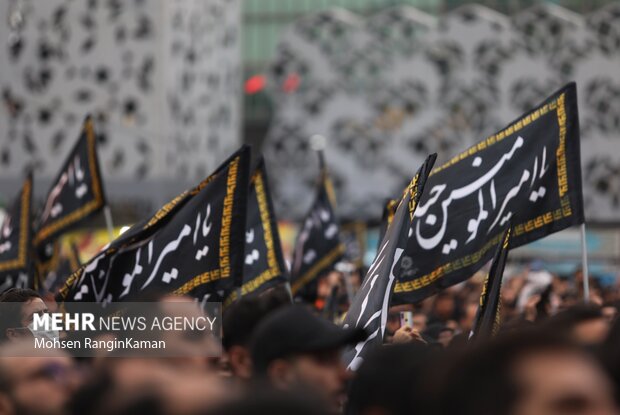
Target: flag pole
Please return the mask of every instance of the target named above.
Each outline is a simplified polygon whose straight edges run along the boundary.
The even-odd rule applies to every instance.
[[[589,287],[589,278],[588,263],[587,254],[586,231],[585,222],[580,225],[581,235],[582,262],[582,268],[583,288],[584,300],[586,304],[590,302]]]
[[[310,143],[311,147],[317,154],[319,158],[319,163],[322,173],[325,169],[325,162],[324,151],[326,144],[326,138],[320,134],[316,134],[310,137]]]
[[[107,229],[110,241],[111,243],[114,239],[113,228],[113,224],[110,206],[106,204],[103,209]]]
[[[284,285],[286,291],[288,295],[291,302],[292,303],[294,303],[294,298],[291,287],[289,280]]]
[[[335,269],[343,274],[343,278],[345,285],[346,290],[349,303],[350,304],[352,303],[354,295],[353,288],[352,284],[350,279],[351,279],[352,274],[355,269],[354,265],[350,263],[342,261],[336,264]]]

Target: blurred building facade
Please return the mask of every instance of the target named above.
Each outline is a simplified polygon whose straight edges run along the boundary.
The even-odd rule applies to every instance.
[[[34,170],[36,196],[44,194],[76,140],[84,117],[89,113],[94,117],[99,135],[99,157],[109,199],[118,214],[133,211],[137,217],[156,208],[188,186],[204,178],[240,145],[242,119],[241,0],[141,0],[119,1],[82,0],[9,0],[0,2],[0,89],[2,96],[0,111],[0,192],[7,201],[16,192],[27,168]]]
[[[369,58],[370,64],[359,68],[371,71],[382,92],[374,97],[381,100],[391,93],[385,75],[391,72],[406,81],[414,61],[420,62],[416,40],[429,34],[452,41],[473,34],[484,25],[503,27],[502,48],[488,48],[490,60],[482,63],[495,80],[488,91],[473,84],[460,91],[484,94],[500,84],[524,93],[510,110],[506,110],[510,95],[503,95],[497,108],[475,94],[465,95],[474,114],[479,104],[494,114],[493,122],[473,117],[466,120],[478,125],[464,135],[446,134],[439,140],[423,138],[428,132],[416,121],[409,126],[419,132],[411,148],[394,146],[395,158],[411,156],[407,161],[415,166],[417,157],[432,150],[446,158],[506,123],[564,81],[594,77],[589,88],[580,91],[587,156],[596,155],[584,164],[588,202],[600,201],[602,208],[590,207],[594,220],[617,229],[620,215],[620,3],[606,0],[482,0],[475,3],[451,0],[59,0],[7,0],[0,3],[0,85],[3,99],[0,109],[0,205],[7,203],[19,187],[25,168],[34,167],[37,195],[43,194],[76,137],[84,113],[94,113],[98,125],[103,173],[117,223],[127,223],[143,217],[191,184],[204,177],[243,140],[266,151],[273,181],[292,176],[293,194],[276,182],[280,218],[297,219],[305,211],[317,167],[304,143],[312,133],[332,134],[330,129],[315,131],[314,126],[335,126],[333,118],[313,118],[327,83],[309,83],[295,69],[295,61],[287,52],[287,45],[303,57],[308,45],[332,44],[351,55]],[[344,147],[327,150],[345,219],[378,219],[381,196],[389,196],[415,167],[383,173]],[[505,68],[493,63],[510,51],[510,39],[517,38],[539,56],[530,74],[554,81],[530,88],[501,83],[495,76]],[[408,112],[422,113],[430,99],[415,89],[403,89],[395,112],[384,105],[379,124],[389,130]],[[445,58],[443,66],[418,71],[434,97],[447,96],[441,86],[448,79],[481,75],[472,66],[460,75]],[[351,178],[363,172],[377,172],[378,180],[386,179],[384,189],[368,205],[352,191]],[[283,131],[288,147],[303,144],[288,155],[278,152],[278,108],[284,103],[295,117],[302,117],[297,133]],[[368,98],[368,82],[353,59],[346,77],[333,91],[360,94],[362,105]],[[361,145],[360,154],[371,154],[384,137],[366,133],[372,129],[340,128],[339,144],[356,139]],[[401,65],[398,69],[363,43],[379,36]],[[448,100],[433,108],[438,119],[460,122],[461,107],[453,107]],[[289,33],[309,19],[318,39],[305,45]],[[317,65],[331,60],[324,52],[311,58],[307,71],[316,78],[336,76]],[[598,236],[601,247],[617,247],[618,231]],[[335,44],[344,34],[341,29],[362,37],[351,44]],[[453,31],[444,23],[461,19],[470,22]],[[257,81],[250,93],[242,88],[255,76]],[[349,108],[359,117],[367,114],[354,105]],[[607,250],[600,252],[601,261],[612,257]],[[345,109],[350,100],[332,102]],[[364,30],[374,21],[372,36]],[[559,62],[554,73],[549,62]],[[470,25],[472,15],[481,18]],[[302,109],[310,100],[309,113]],[[399,40],[398,28],[406,35]]]
[[[242,0],[243,24],[243,59],[245,80],[263,72],[276,53],[276,49],[280,34],[285,27],[306,14],[321,12],[336,7],[342,8],[363,16],[368,16],[386,8],[403,5],[408,5],[432,15],[438,16],[460,6],[473,3],[483,5],[506,14],[513,14],[537,4],[552,4],[564,7],[577,13],[588,13],[614,1],[612,0],[483,0],[474,2],[458,0]],[[246,133],[252,141],[260,141],[272,113],[272,109],[269,101],[263,93],[245,97],[244,114]]]
[[[340,198],[339,207],[342,218],[368,220],[381,216],[382,200],[397,195],[413,170],[430,152],[437,152],[439,164],[497,131],[520,115],[534,107],[555,90],[572,80],[578,83],[582,144],[582,166],[587,219],[591,223],[618,223],[620,217],[620,123],[620,31],[620,3],[614,2],[581,14],[553,3],[540,3],[509,14],[478,4],[465,4],[435,16],[405,3],[362,14],[342,8],[333,8],[303,15],[280,31],[274,54],[262,70],[264,87],[261,91],[246,91],[246,122],[264,126],[263,130],[246,128],[245,139],[251,142],[259,141],[273,174],[276,204],[284,218],[299,219],[310,203],[312,186],[317,171],[308,138],[318,133],[327,137],[327,159]],[[262,101],[260,114],[251,110],[253,100]]]

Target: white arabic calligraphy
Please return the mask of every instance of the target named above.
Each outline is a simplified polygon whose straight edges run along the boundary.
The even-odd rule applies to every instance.
[[[379,318],[381,319],[379,326],[362,342],[358,343],[355,347],[355,355],[348,366],[348,370],[356,371],[363,362],[361,355],[362,351],[367,344],[380,335],[383,336],[385,331],[387,321],[390,295],[392,291],[392,287],[395,281],[394,269],[400,258],[404,250],[400,248],[396,248],[390,269],[389,277],[380,309],[376,311],[370,316],[362,328],[367,329],[372,322]],[[359,327],[361,319],[367,307],[369,299],[379,275],[376,271],[385,258],[384,250],[390,241],[386,238],[380,254],[375,261],[376,265],[373,263],[371,270],[373,274],[369,272],[368,276],[372,275],[372,280],[362,304],[360,313],[355,326]],[[368,285],[364,283],[364,289]]]
[[[119,299],[122,298],[128,294],[131,288],[131,285],[135,277],[141,274],[144,268],[140,264],[140,257],[141,249],[137,249],[136,255],[135,264],[131,274],[125,274],[123,278],[122,285],[126,289],[119,295]]]
[[[520,136],[518,136],[509,152],[505,153],[495,165],[485,174],[466,186],[451,191],[447,198],[441,202],[442,218],[441,226],[438,232],[433,236],[429,238],[423,237],[420,232],[420,227],[421,221],[418,221],[416,227],[416,237],[419,244],[423,249],[430,250],[439,245],[443,238],[447,229],[448,213],[448,208],[453,201],[465,198],[480,189],[487,183],[492,180],[508,160],[512,159],[516,151],[524,145],[524,139]],[[446,188],[446,184],[441,184],[433,187],[430,191],[431,199],[424,205],[419,205],[414,216],[423,217],[437,201]]]
[[[187,236],[191,234],[191,227],[188,225],[186,223],[176,239],[168,243],[161,252],[158,258],[154,268],[147,280],[142,286],[141,289],[142,290],[148,286],[152,281],[155,277],[159,269],[164,258],[169,254],[177,250],[182,240]]]

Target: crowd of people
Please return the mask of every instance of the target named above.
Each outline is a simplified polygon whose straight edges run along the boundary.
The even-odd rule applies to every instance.
[[[0,415],[53,414],[81,415],[136,414],[238,415],[253,414],[348,414],[371,415],[426,414],[464,415],[523,414],[619,415],[620,393],[620,285],[601,287],[593,278],[589,303],[583,302],[580,271],[566,279],[554,276],[535,263],[522,272],[505,278],[501,299],[502,323],[495,337],[469,342],[478,306],[483,279],[479,274],[418,304],[393,305],[387,318],[384,345],[371,351],[357,371],[349,371],[342,360],[342,351],[364,339],[367,333],[360,329],[346,329],[337,324],[347,307],[342,275],[333,274],[320,279],[316,301],[292,303],[288,291],[280,286],[256,296],[243,297],[224,310],[222,325],[223,354],[213,358],[186,357],[162,358],[141,356],[113,357],[113,353],[89,358],[73,358],[61,350],[36,350],[24,338],[35,315],[55,307],[33,290],[12,289],[0,295],[0,303],[10,303],[17,309],[16,318],[0,317]],[[158,307],[180,299],[163,294],[155,299]],[[402,323],[403,311],[411,316],[409,324]],[[329,306],[335,293],[337,308]]]

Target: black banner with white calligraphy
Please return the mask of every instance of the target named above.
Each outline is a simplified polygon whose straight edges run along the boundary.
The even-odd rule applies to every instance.
[[[30,173],[24,183],[20,193],[8,211],[0,227],[0,293],[12,287],[29,288],[33,285],[32,276],[31,245],[32,229],[31,231],[32,177]]]
[[[34,244],[37,249],[38,260],[45,263],[50,261],[54,252],[53,241],[57,237],[90,216],[100,211],[106,204],[98,161],[96,147],[96,138],[92,118],[88,115],[84,122],[80,136],[47,195],[44,205],[37,221],[37,227],[34,238]]]
[[[502,243],[498,246],[489,273],[484,282],[480,298],[479,306],[469,340],[473,342],[489,338],[497,334],[499,330],[501,317],[501,291],[503,274],[509,250],[511,229],[509,226],[505,231],[502,239]]]
[[[243,271],[247,191],[249,182],[250,149],[244,146],[198,186],[180,195],[164,206],[150,219],[134,226],[118,238],[105,250],[97,255],[69,278],[57,296],[58,301],[85,301],[96,302],[129,301],[146,292],[154,290],[194,296],[204,302],[216,297],[219,301],[225,291],[240,285]]]
[[[304,294],[308,290],[308,298],[314,297],[309,285],[315,282],[316,278],[329,271],[342,258],[345,251],[345,245],[340,241],[339,224],[335,212],[335,198],[331,182],[323,166],[314,203],[305,219],[297,236],[293,256],[291,271],[291,288],[293,295]]]
[[[576,87],[572,82],[554,94],[538,107],[518,119],[503,130],[454,157],[445,164],[434,169],[428,181],[427,190],[416,212],[415,228],[406,254],[400,281],[396,284],[394,302],[399,303],[417,302],[445,288],[467,279],[491,259],[495,248],[501,241],[504,229],[509,220],[513,225],[511,247],[517,247],[584,221],[581,181],[579,130]]]
[[[282,252],[278,228],[272,202],[264,160],[261,158],[250,180],[246,222],[245,245],[245,256],[243,274],[243,284],[228,295],[225,302],[226,306],[240,297],[251,294],[257,294],[276,285],[288,282],[288,274]]]
[[[403,253],[407,249],[415,212],[422,194],[429,174],[436,159],[436,153],[429,156],[417,172],[411,181],[398,204],[395,214],[380,245],[379,251],[371,266],[344,319],[344,328],[350,327],[363,328],[368,334],[367,338],[345,352],[344,359],[348,369],[354,371],[360,366],[369,350],[383,343],[388,314],[393,288],[397,280]]]

